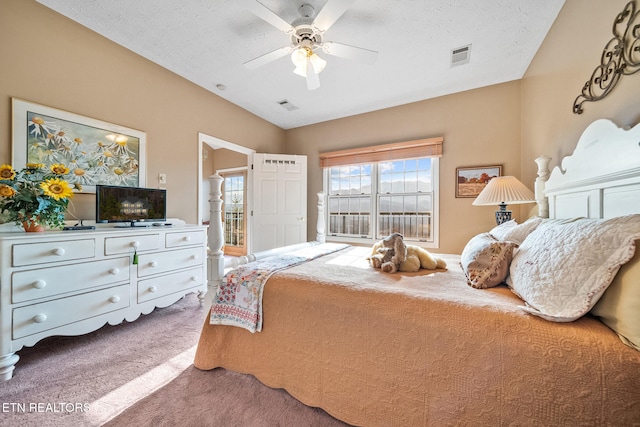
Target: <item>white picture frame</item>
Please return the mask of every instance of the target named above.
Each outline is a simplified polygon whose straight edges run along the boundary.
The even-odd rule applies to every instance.
[[[80,184],[83,192],[90,193],[95,192],[95,185],[116,185],[132,187],[146,187],[146,133],[141,131],[12,97],[12,164],[15,169],[21,169],[28,163],[41,163],[47,166],[51,164],[63,164],[71,170],[64,178],[72,184]]]

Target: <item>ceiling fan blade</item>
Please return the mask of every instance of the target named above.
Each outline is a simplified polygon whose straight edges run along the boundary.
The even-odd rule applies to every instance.
[[[357,60],[366,64],[371,64],[375,62],[377,58],[378,52],[371,50],[334,42],[326,42],[322,44],[322,49],[325,53],[347,59]]]
[[[246,68],[251,69],[255,69],[275,60],[285,56],[290,53],[292,49],[290,46],[286,46],[267,53],[248,61],[243,64]]]
[[[320,87],[319,75],[317,74],[313,71],[313,67],[309,66],[307,68],[307,74],[306,78],[307,88],[309,90],[314,90]]]
[[[256,0],[246,0],[247,8],[253,13],[265,21],[269,23],[280,30],[286,33],[291,33],[295,30],[291,25],[276,14],[265,6]]]
[[[316,29],[321,32],[327,31],[346,11],[354,2],[356,0],[329,0],[315,18],[313,24]]]

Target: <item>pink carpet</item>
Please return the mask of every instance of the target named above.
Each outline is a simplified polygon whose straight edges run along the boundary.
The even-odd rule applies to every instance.
[[[203,321],[208,312],[192,293],[174,305],[143,316],[134,322],[113,326],[108,325],[95,332],[77,337],[51,337],[18,352],[21,358],[10,381],[0,383],[0,426],[234,426],[252,427],[273,426],[346,426],[320,409],[306,406],[294,399],[285,391],[266,387],[251,376],[224,370],[201,371],[193,367],[193,356]]]

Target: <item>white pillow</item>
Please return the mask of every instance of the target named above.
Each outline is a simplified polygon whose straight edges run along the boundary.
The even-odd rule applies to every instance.
[[[541,217],[531,217],[523,223],[519,224],[514,220],[510,220],[493,228],[489,233],[498,240],[503,241],[512,241],[519,245],[520,245],[531,232],[534,231],[543,220]]]
[[[498,241],[488,233],[483,233],[473,237],[467,244],[461,253],[460,264],[467,278],[468,284],[475,288],[482,289],[496,286],[503,283],[509,271],[509,265],[511,261],[513,250],[516,246],[515,243],[507,241]]]
[[[567,322],[575,320],[589,311],[595,304],[612,281],[620,266],[632,258],[635,251],[635,240],[640,239],[640,215],[629,215],[606,220],[582,219],[567,222],[559,221],[546,221],[539,225],[526,239],[519,248],[512,261],[507,282],[514,292],[526,302],[527,306],[521,308],[530,313],[554,322]]]

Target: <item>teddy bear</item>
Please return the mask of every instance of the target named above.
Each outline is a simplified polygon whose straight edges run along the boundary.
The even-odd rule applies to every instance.
[[[405,272],[416,272],[422,269],[444,269],[448,266],[443,259],[435,256],[425,249],[415,245],[406,245],[406,255],[405,260],[400,263],[394,270],[389,266],[386,268],[392,272],[398,271]],[[384,245],[384,239],[373,245],[370,258],[371,263],[374,268],[381,268],[384,258],[387,263],[391,260],[391,255],[386,255],[390,252],[389,247]],[[399,233],[394,233],[401,237]],[[386,238],[391,238],[392,235]],[[396,235],[395,239],[399,238]]]
[[[374,268],[379,268],[383,271],[389,273],[395,273],[400,267],[402,263],[406,261],[407,251],[406,245],[401,234],[397,233],[393,233],[373,246],[376,246],[369,259]]]

